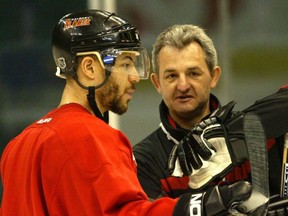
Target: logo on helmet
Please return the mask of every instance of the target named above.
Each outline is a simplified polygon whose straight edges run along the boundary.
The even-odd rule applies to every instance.
[[[66,68],[66,64],[65,59],[64,57],[61,57],[57,59],[58,65],[61,69],[62,69]]]
[[[77,18],[69,18],[65,20],[65,23],[63,29],[64,30],[76,27],[83,26],[87,26],[91,24],[91,18],[89,17],[81,17]]]

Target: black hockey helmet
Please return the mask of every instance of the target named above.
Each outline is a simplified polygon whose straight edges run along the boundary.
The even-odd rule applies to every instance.
[[[89,54],[96,54],[103,68],[111,72],[111,67],[114,64],[118,54],[125,51],[125,50],[137,53],[137,62],[134,63],[141,78],[148,78],[150,66],[149,57],[145,48],[141,47],[140,37],[135,27],[125,20],[113,13],[100,10],[86,10],[68,14],[59,20],[58,24],[55,27],[52,36],[52,51],[54,60],[57,66],[57,70],[56,75],[64,78],[67,76],[74,76],[76,71],[76,57],[82,55]]]

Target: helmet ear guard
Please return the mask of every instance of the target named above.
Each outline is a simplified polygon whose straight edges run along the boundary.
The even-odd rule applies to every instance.
[[[102,60],[104,64],[104,65],[108,65],[112,67],[115,63],[116,61],[116,57],[114,56],[106,56],[102,58]]]

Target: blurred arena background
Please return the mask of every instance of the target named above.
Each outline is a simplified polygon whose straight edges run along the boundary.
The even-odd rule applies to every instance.
[[[95,1],[63,0],[59,1],[53,0],[26,0],[18,1],[2,0],[0,10],[0,24],[1,28],[0,41],[0,97],[1,101],[0,118],[0,147],[1,152],[9,140],[16,135],[26,126],[39,118],[48,111],[58,106],[63,88],[65,82],[54,75],[56,70],[51,53],[50,40],[52,30],[57,21],[66,13],[87,8],[114,10],[118,14],[125,17],[139,29],[143,44],[150,52],[157,35],[170,25],[190,23],[202,26],[214,41],[218,52],[220,65],[222,69],[222,77],[220,83],[214,92],[224,104],[233,99],[238,103],[235,109],[241,110],[256,100],[274,92],[281,86],[288,83],[288,0],[264,0],[260,1],[250,0],[158,0],[149,1],[139,0],[105,0]],[[155,90],[149,80],[138,83],[138,87],[127,113],[119,117],[113,116],[114,125],[125,133],[134,145],[155,129],[159,124],[158,105],[160,101],[160,97]]]

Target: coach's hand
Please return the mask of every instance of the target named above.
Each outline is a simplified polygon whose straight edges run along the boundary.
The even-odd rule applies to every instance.
[[[168,170],[169,174],[172,174],[175,168],[175,163],[177,159],[180,165],[183,174],[187,176],[193,173],[193,169],[197,170],[201,168],[203,164],[202,160],[206,160],[210,159],[212,155],[216,153],[216,149],[203,137],[204,129],[206,122],[202,122],[198,125],[186,136],[176,145],[173,148],[169,156],[168,163]]]
[[[224,124],[228,118],[229,119],[232,114],[232,110],[236,102],[232,101],[224,106],[216,110],[209,118],[202,121],[193,128],[178,144],[174,146],[170,154],[168,162],[168,172],[171,176],[175,170],[175,164],[179,163],[183,175],[190,176],[193,172],[193,170],[198,170],[203,166],[203,162],[208,160],[215,155],[217,149],[213,145],[209,139],[212,138],[217,138],[216,143],[226,145],[226,140],[227,136],[225,130]]]

